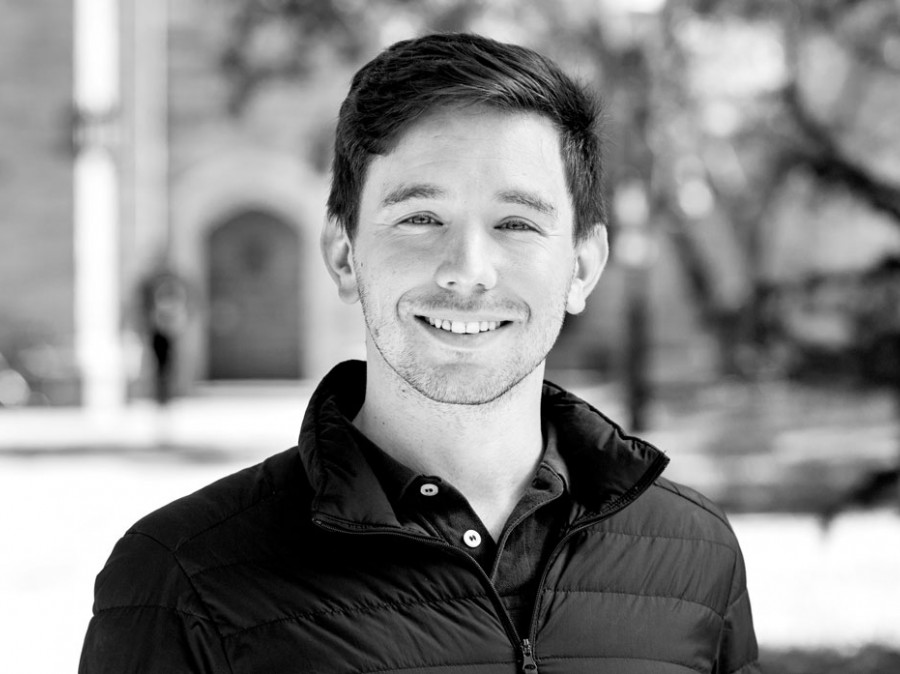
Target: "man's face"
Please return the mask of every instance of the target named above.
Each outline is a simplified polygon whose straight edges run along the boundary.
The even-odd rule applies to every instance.
[[[556,130],[547,119],[531,113],[504,113],[480,107],[434,112],[407,130],[391,153],[372,159],[361,196],[357,233],[351,247],[352,278],[364,309],[369,359],[380,357],[415,390],[437,402],[480,405],[500,397],[540,366],[558,336],[566,309],[580,312],[586,292],[579,274],[579,257],[573,239],[573,217]]]

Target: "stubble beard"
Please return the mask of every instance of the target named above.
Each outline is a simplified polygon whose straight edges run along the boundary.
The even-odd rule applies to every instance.
[[[390,349],[384,336],[392,327],[388,321],[377,322],[365,281],[358,275],[360,301],[369,338],[382,359],[399,378],[419,394],[436,403],[455,405],[487,405],[504,397],[532,373],[543,363],[559,335],[563,324],[570,282],[560,300],[556,303],[552,321],[541,327],[536,335],[522,335],[520,346],[525,348],[493,365],[459,362],[435,367],[423,362],[421,356],[408,341],[402,339],[400,349]],[[399,317],[395,317],[395,330],[401,330]]]

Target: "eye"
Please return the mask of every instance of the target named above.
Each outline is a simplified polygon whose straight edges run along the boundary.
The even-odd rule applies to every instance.
[[[515,220],[509,220],[502,222],[497,228],[512,231],[520,231],[524,232],[531,231],[538,231],[536,227],[527,221],[513,219]]]
[[[430,225],[439,225],[440,223],[437,219],[430,215],[426,214],[415,214],[417,215],[410,216],[400,221],[402,224],[417,225],[421,226]]]

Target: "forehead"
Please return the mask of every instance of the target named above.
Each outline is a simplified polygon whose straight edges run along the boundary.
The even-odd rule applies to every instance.
[[[362,197],[383,197],[399,183],[432,181],[474,185],[490,185],[502,190],[503,184],[539,187],[550,193],[565,189],[565,178],[558,131],[549,119],[532,112],[507,112],[483,106],[469,106],[442,109],[430,112],[404,130],[387,153],[373,158],[368,169]]]

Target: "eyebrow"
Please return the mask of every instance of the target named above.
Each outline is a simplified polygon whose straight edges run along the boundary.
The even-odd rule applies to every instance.
[[[555,217],[558,211],[554,205],[533,193],[519,190],[507,190],[498,193],[497,196],[501,202],[521,205],[548,216]]]
[[[388,192],[382,200],[380,205],[384,208],[410,200],[420,198],[437,198],[447,196],[447,191],[435,185],[426,183],[415,183],[411,184],[403,184]]]
[[[447,190],[431,183],[411,183],[399,185],[386,194],[381,202],[381,207],[384,208],[415,199],[443,198],[448,195]],[[513,189],[499,192],[495,196],[500,202],[520,205],[553,218],[557,215],[557,208],[551,203],[534,193],[522,190]]]

